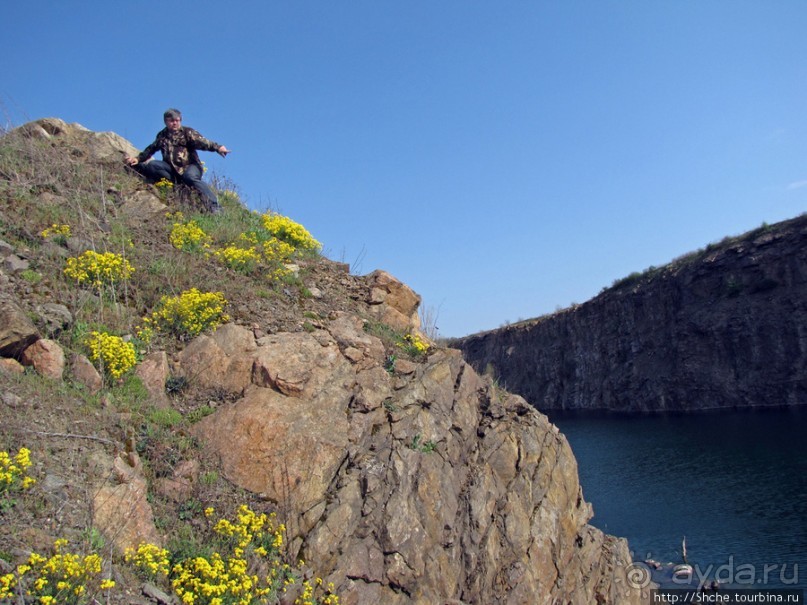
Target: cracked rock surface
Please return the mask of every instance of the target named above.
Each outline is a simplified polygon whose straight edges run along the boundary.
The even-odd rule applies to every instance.
[[[277,334],[259,340],[256,348],[247,346],[218,366],[254,367],[249,381],[237,386],[244,394],[195,425],[195,435],[220,457],[227,478],[277,504],[289,520],[289,537],[298,555],[341,584],[344,604],[436,604],[452,598],[467,603],[638,602],[638,594],[619,591],[621,570],[630,562],[626,542],[609,537],[586,524],[593,513],[581,496],[575,461],[566,440],[550,422],[519,397],[500,390],[465,363],[457,350],[438,350],[419,363],[389,373],[383,369],[383,345],[361,330],[359,319],[343,314],[313,333]]]

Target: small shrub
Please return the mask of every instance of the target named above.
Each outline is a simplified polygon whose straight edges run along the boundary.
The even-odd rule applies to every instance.
[[[240,198],[238,194],[234,191],[228,190],[218,190],[217,193],[219,202],[222,206],[227,208],[231,207],[238,208],[243,207],[243,203]]]
[[[229,320],[228,315],[224,312],[227,302],[222,293],[218,292],[201,292],[194,287],[177,296],[171,297],[163,296],[156,309],[149,317],[143,319],[143,325],[139,331],[140,337],[144,339],[146,329],[172,333],[181,339],[193,338],[205,330],[212,329]]]
[[[155,184],[160,198],[165,201],[174,188],[174,183],[164,178]]]
[[[89,285],[96,288],[100,288],[105,285],[109,285],[129,279],[134,271],[133,266],[122,256],[111,252],[103,253],[97,253],[91,250],[87,250],[78,257],[67,258],[64,274],[68,277],[75,280],[82,285]]]
[[[132,549],[128,550],[125,556],[125,561],[133,565],[142,575],[146,579],[153,578],[168,577],[170,570],[170,552],[166,549],[150,543],[143,543],[136,549]]]
[[[171,428],[181,423],[183,420],[182,414],[178,411],[172,408],[157,408],[148,414],[148,420],[152,423],[162,428]]]
[[[60,539],[54,543],[52,556],[46,557],[37,553],[32,553],[25,564],[18,566],[15,574],[9,574],[0,581],[0,599],[11,598],[15,596],[15,588],[22,589],[18,592],[35,598],[37,603],[44,605],[82,605],[96,601],[94,597],[100,593],[111,589],[116,585],[112,579],[102,579],[102,559],[97,553],[84,556],[62,551],[68,540]]]
[[[191,498],[179,504],[177,516],[180,520],[185,521],[190,520],[201,515],[202,511],[202,505],[198,500]]]
[[[40,232],[40,236],[44,239],[51,239],[61,245],[65,245],[68,239],[71,235],[71,227],[67,224],[54,224]]]
[[[428,351],[430,347],[429,343],[422,337],[418,334],[414,333],[408,333],[403,337],[403,341],[397,344],[398,346],[405,350],[411,357],[420,357],[425,355]]]
[[[133,373],[128,373],[116,384],[111,387],[107,393],[107,395],[114,403],[117,410],[123,412],[138,412],[145,406],[150,399],[149,393],[141,379]]]
[[[433,452],[436,448],[436,443],[432,440],[428,440],[424,442],[422,439],[422,435],[418,432],[413,438],[411,442],[408,447],[411,449],[421,453],[429,453]]]
[[[733,276],[729,276],[724,284],[725,291],[727,296],[731,298],[739,296],[743,289],[743,284]]]
[[[176,221],[173,224],[169,239],[172,245],[176,248],[182,251],[191,253],[204,251],[210,247],[211,243],[211,238],[194,220],[184,221],[184,217],[180,211],[172,215],[168,215]]]
[[[20,277],[25,281],[32,285],[36,285],[42,281],[42,275],[39,273],[31,269],[25,269],[20,273]]]
[[[35,479],[29,476],[26,471],[31,467],[30,454],[30,450],[23,447],[18,450],[17,454],[12,457],[7,451],[0,450],[0,513],[13,506],[13,501],[9,498],[13,493],[17,493],[30,488],[35,483]]]
[[[403,334],[397,331],[390,326],[380,322],[366,322],[364,326],[365,331],[381,339],[387,349],[400,350],[409,357],[416,360],[422,358],[428,351],[431,345],[427,340],[417,333],[409,333]],[[394,368],[395,354],[390,354],[387,360],[386,369],[391,372]]]
[[[262,217],[264,228],[271,234],[278,239],[287,243],[297,249],[309,251],[319,251],[322,245],[301,225],[295,222],[289,218],[273,212],[266,212]]]
[[[262,245],[263,249],[263,256],[267,261],[281,263],[288,261],[294,253],[295,249],[291,244],[276,238],[274,238],[264,242]]]
[[[632,272],[631,274],[625,277],[614,280],[611,287],[615,289],[622,287],[626,287],[634,284],[640,280],[643,275],[639,272]]]
[[[92,551],[101,551],[105,546],[105,540],[103,534],[95,527],[91,527],[85,530],[85,538],[89,546]]]
[[[89,359],[94,362],[99,362],[101,367],[101,373],[117,381],[137,364],[136,350],[133,344],[125,341],[120,337],[97,331],[92,331],[84,342],[89,350]]]
[[[259,252],[252,248],[243,248],[235,245],[231,245],[215,251],[213,255],[218,259],[227,267],[240,273],[247,274],[254,272],[261,260]]]
[[[189,387],[189,381],[183,376],[171,376],[166,380],[165,387],[166,393],[170,395],[179,395]]]
[[[218,482],[219,476],[218,472],[214,471],[210,471],[202,474],[200,479],[203,485],[210,486],[214,485]]]
[[[275,514],[259,514],[242,504],[234,520],[222,518],[214,522],[212,528],[216,536],[212,552],[180,557],[169,551],[150,544],[141,544],[138,548],[128,550],[124,559],[135,566],[146,578],[169,584],[183,603],[198,605],[246,604],[275,602],[289,586],[298,583],[303,571],[284,562],[282,554],[286,529],[284,525],[277,523]],[[332,584],[324,585],[322,579],[316,577],[313,581],[305,580],[300,584],[300,595],[295,601],[295,605],[338,605],[339,601]],[[202,511],[211,522],[215,512],[211,507]],[[262,569],[261,575],[256,574],[255,569]]]

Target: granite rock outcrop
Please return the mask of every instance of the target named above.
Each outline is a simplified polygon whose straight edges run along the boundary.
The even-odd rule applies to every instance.
[[[403,372],[383,370],[383,346],[378,339],[365,333],[358,316],[338,315],[314,333],[276,334],[257,339],[256,346],[240,346],[228,362],[238,368],[251,364],[253,372],[239,372],[241,383],[232,387],[243,395],[195,425],[194,434],[219,457],[226,477],[243,488],[262,495],[283,510],[296,556],[318,563],[317,567],[340,585],[344,604],[432,604],[454,599],[464,603],[639,602],[639,591],[626,589],[625,568],[631,563],[626,543],[586,525],[593,512],[582,498],[574,456],[560,432],[520,397],[498,390],[488,379],[480,378],[455,350],[438,350]],[[193,374],[193,363],[182,368]]]

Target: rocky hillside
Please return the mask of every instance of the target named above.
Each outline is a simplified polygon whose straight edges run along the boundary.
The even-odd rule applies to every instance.
[[[547,316],[460,339],[454,343],[477,370],[495,375],[501,384],[526,398],[539,409],[601,409],[623,411],[657,411],[807,404],[807,214],[728,239],[659,268],[625,278],[586,303]]]
[[[16,603],[24,591],[41,596],[57,584],[34,554],[55,562],[67,550],[85,558],[79,591],[62,587],[52,603],[137,603],[216,602],[217,594],[266,589],[248,603],[392,605],[416,604],[637,603],[643,598],[634,581],[627,544],[587,525],[593,511],[582,498],[575,461],[565,438],[534,408],[475,372],[456,351],[431,344],[418,330],[418,295],[382,270],[362,277],[300,245],[300,228],[284,218],[247,212],[225,180],[214,179],[226,211],[214,217],[195,213],[189,192],[147,186],[123,170],[120,160],[132,147],[119,137],[48,119],[28,124],[0,137],[0,453],[7,452],[0,477],[0,603]],[[125,559],[126,550],[146,542],[156,548]],[[224,547],[233,549],[226,565],[216,558]],[[98,571],[90,570],[90,555],[101,555]]]

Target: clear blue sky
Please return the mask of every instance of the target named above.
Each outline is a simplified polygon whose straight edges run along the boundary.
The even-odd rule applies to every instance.
[[[460,336],[586,301],[616,279],[757,226],[793,217],[807,210],[807,10],[805,0],[730,0],[352,1],[113,2],[30,0],[4,3],[0,61],[0,110],[12,125],[48,115],[121,134],[141,149],[153,140],[166,107],[180,107],[186,124],[234,150],[226,160],[205,153],[208,165],[236,181],[251,209],[275,209],[304,224],[324,245],[328,257],[352,263],[359,274],[382,268],[408,283],[437,315],[441,336]]]

